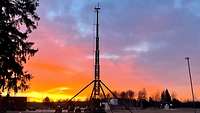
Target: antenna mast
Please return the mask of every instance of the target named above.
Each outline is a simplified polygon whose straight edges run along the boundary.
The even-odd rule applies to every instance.
[[[95,67],[94,76],[94,80],[92,81],[88,84],[75,95],[66,103],[68,104],[76,97],[86,89],[92,84],[94,83],[94,88],[93,86],[92,92],[90,96],[90,101],[91,105],[90,106],[92,111],[96,113],[98,111],[98,113],[104,113],[106,112],[101,112],[103,111],[102,109],[101,104],[100,93],[102,93],[104,97],[104,99],[107,99],[105,92],[103,88],[104,87],[117,99],[119,98],[103,83],[100,78],[100,48],[99,39],[100,41],[99,34],[99,12],[100,8],[98,3],[98,6],[97,6],[94,8],[96,13],[96,40],[95,57]],[[128,108],[127,107],[126,105],[122,105],[131,113],[133,112]],[[102,111],[100,112],[97,110],[100,110],[101,109]],[[113,113],[112,110],[110,111]]]
[[[100,43],[99,45],[99,12],[100,8],[98,3],[98,6],[94,8],[96,12],[96,43],[95,58],[95,74],[94,89],[94,98],[97,98],[100,94],[100,65],[99,61],[100,63],[100,58],[99,56],[100,52],[99,47]]]

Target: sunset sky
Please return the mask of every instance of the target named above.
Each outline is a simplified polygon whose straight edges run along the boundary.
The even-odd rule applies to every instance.
[[[95,17],[94,6],[99,2],[101,7],[100,16],[101,69],[101,78],[112,90],[123,91],[130,89],[136,91],[146,87],[149,96],[168,88],[170,92],[176,92],[177,97],[184,100],[191,99],[191,96],[188,72],[186,62],[184,58],[188,55],[191,59],[191,68],[194,82],[196,99],[200,99],[200,59],[200,0],[40,0],[40,5],[37,11],[41,19],[37,30],[30,34],[30,40],[35,42],[34,47],[39,49],[38,53],[26,64],[26,69],[35,76],[30,83],[32,87],[27,91],[17,95],[28,96],[30,101],[38,101],[47,96],[54,100],[63,99],[71,97],[92,80],[94,75],[93,59],[94,47],[94,29]],[[78,98],[80,99],[89,95],[90,91],[89,89]]]

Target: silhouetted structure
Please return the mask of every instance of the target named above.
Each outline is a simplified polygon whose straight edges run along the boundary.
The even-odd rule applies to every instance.
[[[100,9],[99,4],[98,6],[94,8],[96,13],[96,40],[95,61],[95,73],[94,80],[92,81],[81,90],[67,102],[70,102],[77,96],[87,88],[91,85],[94,84],[90,98],[90,110],[92,113],[96,113],[96,112],[100,113],[104,113],[105,112],[102,107],[101,104],[100,93],[102,92],[103,95],[106,100],[107,100],[106,94],[105,94],[103,86],[116,98],[118,97],[102,82],[100,78],[100,60],[99,56],[100,56],[99,44],[100,46],[99,42],[100,38],[99,37],[99,11]],[[129,111],[131,112],[130,109]],[[109,101],[108,102],[109,104]]]
[[[0,106],[1,104],[0,109],[1,107],[0,111],[13,110],[21,111],[25,111],[27,107],[27,97],[9,97],[5,96],[7,97],[1,97]]]

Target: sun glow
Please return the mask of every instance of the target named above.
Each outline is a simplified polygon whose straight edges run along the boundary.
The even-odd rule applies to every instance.
[[[54,93],[42,92],[31,91],[31,92],[24,93],[20,93],[15,96],[24,96],[28,97],[28,102],[42,102],[45,97],[49,97],[51,99],[49,100],[55,102],[58,101],[67,100],[71,98],[73,95],[62,94],[56,93],[58,94]],[[74,100],[78,100],[82,101],[86,100],[87,97],[81,96],[78,97]]]
[[[59,101],[67,100],[73,97],[75,95],[71,93],[68,93],[72,91],[68,91],[72,88],[64,87],[56,87],[58,88],[54,88],[46,91],[36,91],[32,90],[34,91],[19,92],[15,94],[14,92],[10,92],[10,96],[23,97],[27,97],[28,100],[26,101],[31,102],[43,102],[44,98],[48,97],[50,100],[50,101],[54,102]],[[74,100],[76,100],[83,101],[87,99],[87,96],[83,95],[79,95],[81,96],[77,96]],[[7,94],[8,93],[4,92],[3,91],[2,96],[6,96]]]

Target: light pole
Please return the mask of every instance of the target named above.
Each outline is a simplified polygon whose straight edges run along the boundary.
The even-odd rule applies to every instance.
[[[196,113],[195,99],[194,94],[194,90],[193,86],[192,77],[190,66],[190,58],[188,57],[184,58],[186,59],[188,67],[188,72],[190,80],[191,89],[193,102],[194,113]]]

